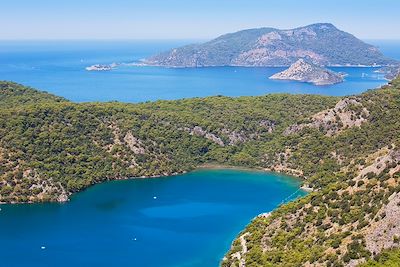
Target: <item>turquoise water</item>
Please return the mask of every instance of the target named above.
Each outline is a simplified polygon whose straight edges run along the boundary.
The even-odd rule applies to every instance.
[[[304,195],[304,191],[298,191],[299,181],[289,177],[271,173],[231,170],[200,170],[185,175],[156,179],[143,179],[108,182],[94,186],[85,191],[75,195],[70,202],[63,204],[54,203],[38,204],[2,205],[0,213],[0,266],[14,267],[71,266],[90,266],[205,267],[218,266],[219,262],[235,237],[254,216],[273,209],[289,196],[293,198]]]
[[[381,74],[373,73],[377,68],[332,68],[333,70],[347,72],[346,82],[336,85],[320,87],[309,84],[289,81],[275,81],[267,78],[285,68],[260,68],[224,67],[173,69],[169,68],[121,66],[111,72],[87,72],[85,67],[95,64],[109,64],[113,62],[134,62],[165,50],[191,42],[191,41],[29,41],[22,42],[10,41],[1,41],[0,46],[0,80],[10,80],[45,90],[55,94],[77,102],[88,101],[109,101],[116,100],[126,102],[136,102],[151,101],[161,99],[174,99],[215,95],[237,96],[248,95],[262,95],[270,93],[299,93],[333,95],[337,96],[355,94],[377,87],[387,82]],[[387,54],[397,58],[400,42],[386,43],[382,41],[381,48]]]
[[[0,213],[0,266],[14,267],[37,266],[140,266],[185,267],[216,266],[236,236],[255,215],[272,210],[283,201],[306,194],[298,190],[299,181],[279,174],[230,170],[203,170],[180,176],[156,179],[117,181],[100,184],[74,196],[70,202],[62,204],[2,205]],[[244,95],[263,95],[269,93],[305,93],[331,95],[343,95],[356,94],[386,83],[382,76],[375,73],[376,68],[332,68],[349,74],[344,83],[331,86],[319,87],[308,84],[284,81],[273,81],[266,78],[284,68],[257,68],[223,67],[192,69],[170,69],[166,68],[122,66],[110,72],[88,72],[83,69],[92,64],[109,64],[113,62],[134,62],[161,51],[188,43],[188,41],[30,41],[22,42],[2,41],[0,45],[0,80],[11,80],[51,92],[77,102],[117,100],[127,102],[138,102],[154,100],[215,95],[239,96]],[[386,42],[374,41],[386,55],[400,59],[400,42]]]

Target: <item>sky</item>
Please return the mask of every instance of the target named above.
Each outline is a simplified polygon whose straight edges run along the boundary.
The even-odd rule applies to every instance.
[[[225,33],[249,28],[270,27],[285,29],[297,27],[319,22],[327,22],[332,23],[340,29],[351,33],[362,39],[400,39],[400,0],[195,0],[38,0],[0,0],[0,39],[144,39],[209,39]]]

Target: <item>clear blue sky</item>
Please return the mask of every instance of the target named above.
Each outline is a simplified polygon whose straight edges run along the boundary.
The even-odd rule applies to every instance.
[[[247,28],[264,27],[290,28],[318,22],[331,22],[339,28],[354,34],[358,37],[365,39],[400,39],[400,0],[195,0],[38,0],[0,0],[0,39],[190,39],[197,38],[202,39],[214,37],[221,34]]]

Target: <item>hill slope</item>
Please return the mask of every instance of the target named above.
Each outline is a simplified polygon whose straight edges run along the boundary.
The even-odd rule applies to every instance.
[[[282,129],[301,118],[312,114],[334,104],[337,98],[317,96],[307,96],[273,95],[261,97],[244,97],[238,98],[214,97],[173,101],[161,101],[143,104],[99,103],[90,103],[78,104],[65,101],[57,102],[58,98],[17,84],[0,82],[1,93],[0,100],[0,195],[0,202],[66,201],[69,195],[101,181],[112,179],[125,179],[129,177],[169,175],[190,170],[203,162],[216,161],[221,163],[240,164],[254,163],[260,160],[239,152],[245,143],[267,140],[276,134],[275,129]],[[24,101],[28,98],[34,101]]]
[[[339,30],[331,24],[325,23],[320,23],[289,30],[282,30],[271,28],[250,29],[224,35],[205,43],[185,46],[151,57],[144,62],[145,64],[172,67],[193,67],[216,66],[289,66],[300,58],[304,58],[317,65],[390,65],[396,61],[385,58],[377,48],[365,43],[348,33]]]
[[[371,258],[377,257],[384,250],[399,246],[400,230],[400,119],[400,80],[394,80],[391,85],[378,90],[369,91],[361,95],[345,98],[338,102],[334,108],[315,114],[307,121],[293,125],[284,131],[284,139],[275,153],[269,153],[265,160],[271,164],[273,169],[288,169],[307,176],[305,184],[315,190],[305,198],[282,206],[270,214],[257,217],[247,227],[234,242],[221,266],[356,266]]]
[[[269,215],[259,216],[241,233],[221,264],[227,266],[354,266],[388,249],[399,246],[400,230],[400,78],[388,85],[359,95],[341,98],[310,95],[292,95],[282,94],[241,98],[218,97],[200,98],[139,104],[107,103],[73,103],[12,83],[0,83],[2,101],[13,105],[0,106],[0,202],[66,201],[70,195],[98,182],[129,177],[167,175],[190,170],[203,163],[212,162],[290,173],[304,178],[306,186],[315,190],[306,197],[280,207]],[[24,94],[34,98],[33,102],[25,101]]]

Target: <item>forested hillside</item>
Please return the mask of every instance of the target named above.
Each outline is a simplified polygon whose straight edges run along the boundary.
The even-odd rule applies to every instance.
[[[380,252],[400,245],[400,95],[400,83],[397,78],[388,86],[356,96],[345,98],[339,101],[334,108],[312,116],[308,121],[294,124],[284,132],[284,138],[278,138],[273,149],[268,149],[266,162],[292,169],[305,176],[306,182],[314,191],[306,197],[282,206],[270,214],[259,216],[241,233],[222,263],[223,266],[356,266],[371,258],[367,266],[399,266],[398,254],[387,252],[380,257]]]
[[[313,190],[308,196],[280,207],[270,214],[257,217],[239,236],[221,264],[228,266],[355,266],[369,260],[369,264],[381,264],[385,258],[378,258],[381,252],[398,246],[400,238],[400,80],[396,79],[382,88],[368,91],[360,95],[341,98],[310,95],[277,94],[258,97],[229,98],[221,96],[136,104],[113,103],[76,103],[9,82],[0,82],[0,202],[66,201],[72,193],[77,192],[93,184],[107,180],[169,175],[191,170],[204,163],[214,163],[258,168],[288,173],[305,178],[305,185]],[[395,257],[395,252],[385,252]]]
[[[259,144],[272,139],[288,125],[330,106],[337,102],[335,98],[317,96],[306,96],[274,95],[259,97],[244,97],[240,98],[214,97],[138,104],[108,103],[90,103],[78,104],[13,83],[4,82],[0,83],[0,100],[0,202],[66,201],[71,194],[98,182],[113,179],[125,179],[131,177],[170,175],[190,170],[205,162],[252,166],[261,166],[261,152],[257,148]]]

